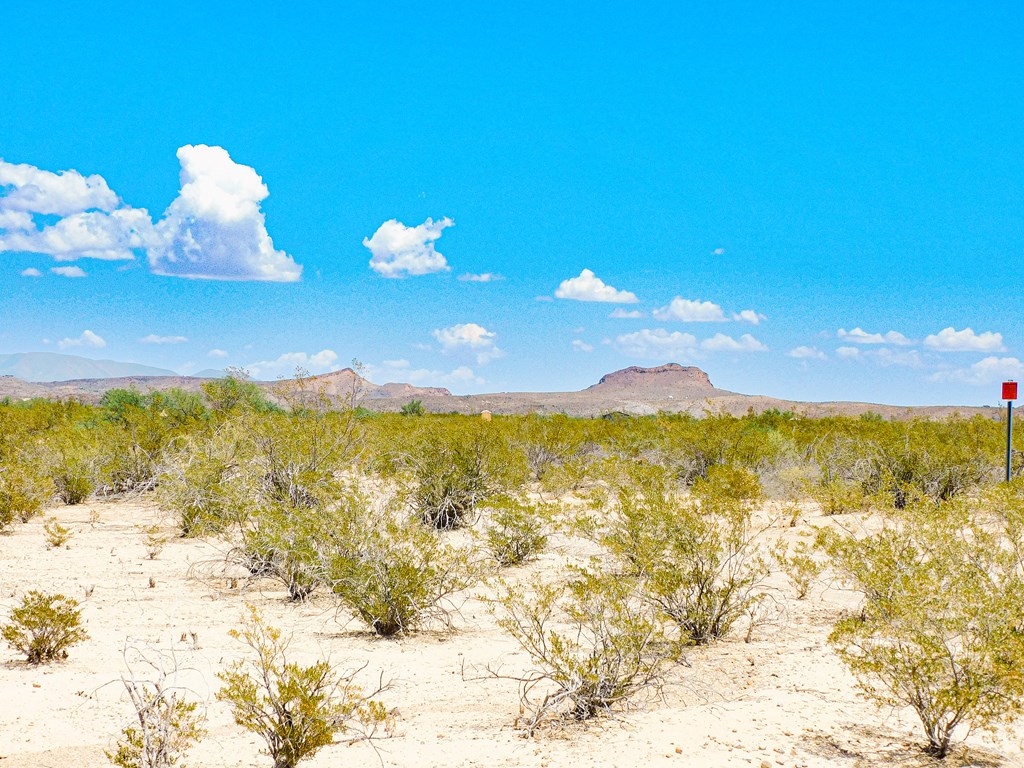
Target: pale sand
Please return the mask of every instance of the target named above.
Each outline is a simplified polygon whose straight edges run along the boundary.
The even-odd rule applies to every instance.
[[[486,676],[488,666],[515,674],[531,667],[529,658],[499,629],[485,604],[468,597],[452,634],[435,628],[397,640],[377,639],[322,595],[302,605],[288,604],[274,582],[231,592],[223,579],[203,581],[194,575],[217,569],[194,566],[223,557],[217,543],[173,538],[155,561],[147,559],[143,534],[135,527],[159,519],[156,510],[146,502],[125,501],[58,508],[49,512],[76,532],[67,549],[48,550],[41,517],[0,536],[0,622],[29,588],[58,591],[81,601],[90,640],[71,649],[66,662],[30,668],[6,644],[0,650],[0,768],[88,768],[108,765],[104,752],[133,714],[121,684],[126,641],[152,649],[174,649],[183,672],[180,681],[207,701],[207,737],[187,755],[188,766],[269,766],[260,741],[234,724],[226,705],[213,700],[217,672],[246,649],[227,634],[240,617],[246,600],[259,606],[268,622],[294,633],[293,656],[307,662],[324,655],[339,663],[367,664],[359,678],[370,687],[381,674],[392,683],[381,699],[399,712],[395,736],[373,742],[329,746],[304,766],[465,766],[861,766],[934,764],[920,753],[920,727],[911,712],[880,711],[858,695],[852,678],[824,643],[831,623],[857,600],[851,593],[818,585],[807,600],[797,601],[784,575],[776,579],[786,609],[777,623],[757,629],[750,644],[743,641],[743,629],[712,647],[689,651],[688,665],[672,669],[664,695],[615,717],[526,738],[513,726],[519,712],[517,683]],[[1024,722],[993,735],[973,733],[947,765],[1024,766]],[[508,580],[527,579],[538,570],[555,573],[572,542],[525,567],[504,572]],[[825,521],[812,515],[801,525]]]

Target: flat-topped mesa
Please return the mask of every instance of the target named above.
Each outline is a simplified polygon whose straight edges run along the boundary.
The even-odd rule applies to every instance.
[[[669,363],[649,368],[633,366],[604,375],[598,383],[584,390],[596,392],[611,390],[619,391],[630,390],[641,392],[650,392],[654,390],[670,395],[681,390],[689,391],[700,390],[714,391],[714,388],[706,372],[697,367],[680,365],[676,363]]]

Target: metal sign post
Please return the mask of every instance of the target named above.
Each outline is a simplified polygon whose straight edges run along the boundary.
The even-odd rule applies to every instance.
[[[1007,400],[1007,433],[1006,464],[1005,479],[1008,484],[1011,479],[1012,440],[1013,428],[1013,402],[1017,399],[1018,393],[1018,384],[1013,380],[1002,383],[1002,399]]]

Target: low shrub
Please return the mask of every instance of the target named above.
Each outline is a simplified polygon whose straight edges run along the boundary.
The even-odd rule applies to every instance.
[[[1024,609],[1024,575],[1013,552],[1000,537],[977,522],[977,514],[965,504],[925,504],[912,507],[888,521],[882,531],[860,538],[823,531],[818,539],[836,570],[866,596],[861,612],[839,621],[828,640],[856,677],[864,692],[882,706],[910,706],[920,719],[927,739],[926,751],[938,759],[946,756],[958,726],[990,728],[1016,717],[1024,708]]]
[[[486,535],[488,549],[502,567],[507,567],[520,564],[536,556],[547,545],[548,537],[549,517],[533,505],[524,503],[508,497],[488,501],[488,506],[492,511],[490,522]]]
[[[390,636],[414,630],[426,620],[435,619],[448,623],[450,615],[448,600],[453,594],[467,587],[473,578],[473,570],[464,554],[440,540],[436,532],[413,521],[382,515],[375,519],[366,516],[360,530],[336,548],[326,561],[327,580],[334,592],[348,608],[379,635]]]
[[[73,537],[74,533],[71,529],[60,524],[56,518],[50,518],[44,526],[44,530],[47,542],[48,548],[59,548],[65,545]]]
[[[109,761],[119,768],[172,768],[179,765],[183,754],[204,736],[203,715],[197,702],[186,700],[185,691],[172,685],[178,669],[175,659],[161,658],[155,661],[143,659],[157,672],[153,680],[139,680],[133,675],[121,678],[133,707],[135,722],[123,729],[114,750],[105,753]]]
[[[693,643],[704,644],[724,636],[741,616],[749,613],[765,594],[764,581],[770,571],[767,561],[758,553],[758,531],[753,528],[751,504],[759,489],[755,477],[739,469],[740,475],[727,471],[717,480],[700,481],[693,490],[701,501],[680,496],[671,478],[662,469],[637,467],[630,470],[630,479],[618,487],[609,525],[596,536],[624,566],[626,574],[636,579],[642,593],[682,629]]]
[[[20,605],[12,611],[10,623],[0,628],[0,635],[14,649],[25,654],[28,662],[32,664],[46,663],[67,657],[67,649],[88,638],[88,634],[81,624],[81,614],[77,601],[59,594],[47,594],[32,589],[23,599]]]
[[[53,497],[54,489],[52,481],[45,473],[40,464],[30,456],[23,456],[0,462],[0,530],[17,521],[25,522],[42,512],[44,505]]]
[[[245,643],[255,655],[250,661],[238,660],[218,676],[224,684],[215,696],[230,705],[236,723],[262,738],[275,768],[292,768],[334,742],[336,734],[361,728],[364,735],[371,735],[379,726],[388,724],[389,714],[383,705],[372,699],[380,690],[367,695],[354,681],[357,671],[342,673],[325,660],[304,667],[288,659],[289,641],[283,637],[281,631],[264,623],[257,610],[250,606],[240,629],[231,631],[231,636]]]
[[[654,693],[662,687],[664,671],[679,659],[682,649],[680,642],[667,636],[648,602],[637,596],[629,580],[579,570],[567,585],[535,584],[531,592],[507,588],[497,603],[505,615],[498,622],[529,655],[537,668],[515,678],[520,684],[521,707],[529,713],[524,725],[529,736],[546,720],[586,720],[621,706],[645,691]]]
[[[412,501],[415,512],[423,522],[439,530],[451,530],[472,523],[478,503],[496,491],[485,460],[485,444],[480,440],[460,439],[432,439],[422,446],[415,462]]]

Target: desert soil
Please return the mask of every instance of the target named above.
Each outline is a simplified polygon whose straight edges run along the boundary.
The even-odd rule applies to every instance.
[[[323,595],[303,604],[288,603],[274,582],[241,583],[233,589],[223,566],[224,546],[212,541],[171,539],[156,559],[148,559],[141,526],[163,521],[153,505],[138,501],[93,502],[50,512],[75,534],[66,548],[48,550],[41,517],[0,536],[0,622],[28,589],[61,592],[80,601],[90,639],[71,649],[65,662],[30,667],[9,647],[0,647],[0,768],[88,768],[109,765],[104,754],[133,713],[120,679],[131,668],[140,679],[148,674],[138,655],[175,657],[179,682],[206,705],[208,735],[187,757],[188,766],[270,766],[258,738],[235,725],[226,704],[214,700],[218,672],[248,649],[228,635],[249,601],[259,607],[268,622],[292,634],[294,659],[307,662],[326,657],[345,668],[363,667],[358,680],[372,688],[381,676],[390,683],[381,701],[398,711],[395,732],[388,738],[327,747],[304,765],[315,766],[722,766],[910,766],[934,764],[920,752],[919,725],[910,711],[880,710],[858,695],[854,681],[825,643],[831,623],[857,603],[857,595],[820,583],[806,600],[797,600],[785,575],[773,577],[782,612],[772,623],[757,628],[747,643],[743,627],[719,644],[689,651],[687,663],[673,668],[661,697],[649,699],[612,718],[541,732],[529,740],[514,726],[520,711],[517,683],[487,675],[488,668],[514,674],[530,669],[531,661],[499,627],[477,588],[463,599],[452,632],[436,627],[396,640],[378,639]],[[1024,722],[994,734],[972,733],[946,765],[1024,766]],[[530,579],[537,571],[556,575],[565,558],[581,554],[572,541],[556,540],[554,548],[533,564],[506,572],[507,580]],[[808,508],[800,527],[826,522]],[[783,529],[780,535],[794,537],[799,529]]]

